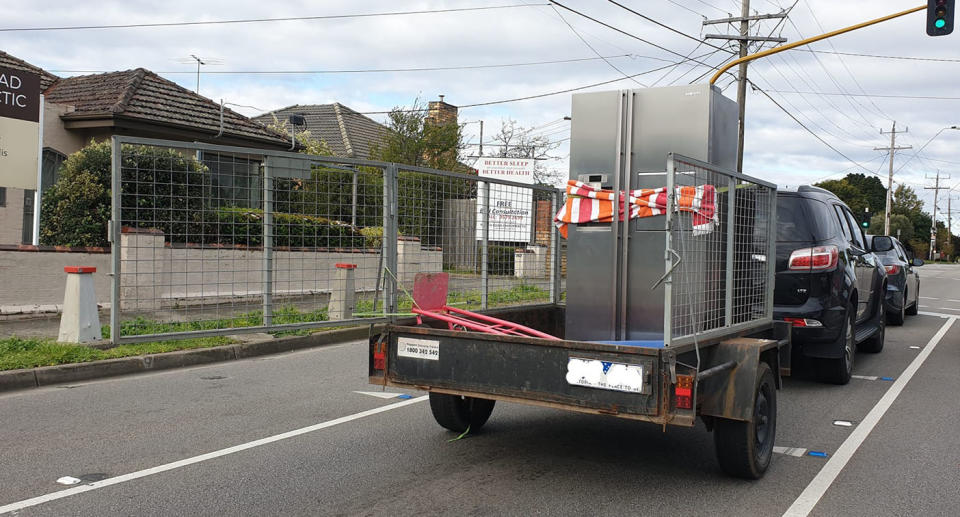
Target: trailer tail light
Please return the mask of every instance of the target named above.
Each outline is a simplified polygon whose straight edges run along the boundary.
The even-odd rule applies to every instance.
[[[678,375],[675,390],[675,404],[677,409],[693,409],[692,396],[693,394],[694,376]]]
[[[821,327],[823,326],[821,322],[817,320],[813,319],[798,318],[792,317],[786,317],[782,320],[789,322],[792,326],[797,327]]]
[[[379,342],[375,344],[373,356],[374,362],[374,370],[386,370],[386,343],[382,342]]]
[[[899,273],[900,269],[901,268],[897,265],[887,265],[886,264],[885,269],[888,275],[895,275]]]
[[[821,246],[799,249],[792,252],[788,261],[788,269],[798,271],[814,271],[834,269],[837,265],[839,260],[839,250],[837,246],[830,245],[828,246]]]

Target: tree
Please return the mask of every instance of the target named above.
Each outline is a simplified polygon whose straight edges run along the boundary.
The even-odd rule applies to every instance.
[[[913,224],[907,216],[895,213],[891,214],[890,231],[890,235],[896,237],[905,244],[914,238],[915,233]],[[875,213],[872,218],[869,233],[876,234],[882,234],[884,226],[884,214],[882,213]]]
[[[455,122],[442,123],[434,122],[427,117],[427,111],[420,100],[416,99],[410,108],[395,106],[388,115],[388,130],[379,145],[374,145],[370,152],[372,157],[384,161],[451,171],[465,172],[466,167],[460,163],[460,154],[464,148],[463,141],[462,127]]]
[[[533,134],[533,129],[520,126],[515,120],[510,119],[502,121],[500,131],[492,137],[497,149],[495,156],[499,157],[520,158],[534,158],[535,162],[534,179],[535,183],[548,186],[557,186],[565,177],[564,172],[546,168],[542,160],[549,158],[552,151],[556,150],[560,143],[552,141],[548,136],[541,134]]]
[[[294,134],[295,141],[301,146],[299,152],[312,155],[331,156],[334,154],[327,143],[321,138],[314,138],[309,130],[295,131]],[[271,114],[273,118],[273,122],[267,125],[268,129],[285,135],[290,133],[288,128],[289,124],[288,120],[280,121],[275,114]]]

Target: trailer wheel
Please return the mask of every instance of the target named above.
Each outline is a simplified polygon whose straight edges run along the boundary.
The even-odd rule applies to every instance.
[[[777,416],[775,380],[771,368],[765,363],[760,363],[757,374],[757,384],[755,390],[753,420],[748,422],[719,418],[715,421],[714,439],[716,451],[720,466],[727,474],[747,479],[758,479],[762,477],[771,462],[776,431],[776,422]]]
[[[462,433],[469,427],[471,431],[477,431],[486,423],[492,412],[495,404],[495,400],[484,399],[437,393],[430,392],[429,400],[432,413],[438,424],[445,428],[455,432]]]

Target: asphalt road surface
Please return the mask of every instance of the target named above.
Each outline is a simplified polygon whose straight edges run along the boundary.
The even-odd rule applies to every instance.
[[[11,393],[0,396],[0,514],[21,515],[593,515],[957,515],[960,510],[960,322],[960,266],[929,265],[921,268],[921,315],[909,317],[904,327],[889,327],[881,355],[857,354],[853,381],[847,386],[825,385],[802,373],[787,379],[779,395],[778,452],[764,479],[752,482],[724,477],[716,463],[711,436],[700,424],[694,429],[662,428],[650,424],[500,403],[483,432],[457,440],[433,421],[422,393],[411,392],[403,398],[382,398],[358,392],[378,392],[366,383],[366,345],[360,342],[237,362]],[[66,476],[80,481],[72,486],[57,482]]]

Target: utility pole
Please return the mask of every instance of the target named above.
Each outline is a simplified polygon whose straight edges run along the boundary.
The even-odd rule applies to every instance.
[[[479,156],[483,158],[483,136],[484,122],[482,119],[478,122],[480,123],[479,140]]]
[[[948,211],[947,234],[947,241],[946,245],[948,250],[948,257],[953,254],[952,227],[951,207],[952,195],[948,191]]]
[[[929,255],[929,260],[934,260],[934,252],[936,245],[936,224],[937,202],[938,194],[939,190],[948,190],[948,187],[941,187],[939,184],[941,177],[940,171],[938,169],[935,179],[935,187],[923,187],[928,190],[934,190],[934,196],[933,213],[931,229],[931,241]],[[951,176],[947,176],[943,179],[949,179]],[[930,179],[927,175],[927,179]]]
[[[891,132],[886,133],[881,128],[880,133],[883,135],[890,134],[891,142],[889,147],[881,148],[873,148],[876,150],[889,151],[889,173],[886,198],[886,203],[884,223],[884,235],[890,235],[890,222],[892,202],[893,179],[893,171],[894,153],[899,150],[903,150],[912,149],[912,146],[904,146],[898,147],[895,145],[896,135],[899,133],[907,133],[909,128],[898,132],[896,129],[896,123],[894,120]]]
[[[750,21],[766,19],[783,18],[787,17],[786,10],[780,13],[749,16],[749,10],[750,4],[749,0],[742,0],[741,17],[712,20],[704,20],[703,25],[740,22],[739,36],[711,34],[705,35],[705,39],[739,40],[739,58],[748,56],[749,43],[757,41],[782,43],[788,41],[784,38],[773,37],[749,36]],[[743,167],[743,158],[747,77],[747,62],[739,63],[737,100],[739,109],[738,144],[737,171],[742,173]]]

